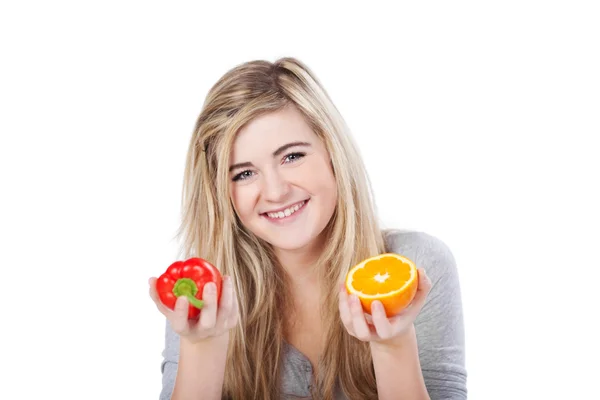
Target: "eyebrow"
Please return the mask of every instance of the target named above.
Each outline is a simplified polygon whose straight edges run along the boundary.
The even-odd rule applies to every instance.
[[[280,147],[272,153],[273,157],[277,157],[278,156],[285,151],[290,148],[299,146],[310,147],[311,145],[310,143],[297,141],[298,142],[292,142],[284,145]],[[229,169],[229,173],[236,169],[250,167],[254,166],[251,162],[244,162],[242,163],[233,164]]]

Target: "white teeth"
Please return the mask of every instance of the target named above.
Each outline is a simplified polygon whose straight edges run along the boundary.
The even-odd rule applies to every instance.
[[[295,212],[304,205],[304,201],[292,207],[288,208],[283,211],[281,211],[274,213],[267,213],[267,215],[271,218],[276,219],[283,218],[289,216]]]

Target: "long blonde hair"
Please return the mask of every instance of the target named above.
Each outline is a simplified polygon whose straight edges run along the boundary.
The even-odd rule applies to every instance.
[[[299,60],[287,57],[273,63],[261,60],[244,63],[228,71],[209,91],[193,132],[187,155],[182,195],[182,222],[177,234],[181,239],[180,257],[198,256],[213,262],[223,274],[231,275],[238,298],[240,309],[240,323],[231,331],[223,393],[223,398],[264,400],[280,398],[280,373],[282,362],[285,318],[291,306],[286,275],[274,256],[272,247],[243,226],[235,213],[230,199],[228,170],[231,147],[240,128],[259,115],[279,110],[292,103],[298,109],[329,152],[338,191],[337,207],[326,229],[328,240],[317,264],[324,289],[320,310],[325,331],[325,347],[319,361],[317,385],[313,389],[314,398],[333,399],[336,383],[350,399],[376,399],[376,385],[369,346],[346,333],[340,320],[338,308],[338,289],[349,268],[364,259],[384,251],[384,239],[378,223],[370,184],[362,160],[343,119],[315,75]]]

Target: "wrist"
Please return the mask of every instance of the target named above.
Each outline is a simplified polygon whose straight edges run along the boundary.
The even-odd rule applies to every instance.
[[[372,351],[382,351],[387,352],[404,348],[408,346],[412,346],[416,344],[416,331],[413,323],[407,329],[392,338],[386,340],[378,341],[371,341],[370,346]]]
[[[229,331],[227,331],[222,334],[217,336],[211,336],[201,339],[194,339],[183,336],[180,337],[180,346],[193,349],[198,348],[214,347],[227,346],[229,342]]]

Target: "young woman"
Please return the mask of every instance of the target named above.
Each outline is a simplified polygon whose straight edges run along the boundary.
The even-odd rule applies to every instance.
[[[183,217],[178,236],[183,237],[180,259],[199,256],[215,264],[225,276],[219,305],[214,284],[206,284],[203,293],[205,305],[197,322],[187,321],[188,301],[180,296],[174,310],[167,309],[157,297],[154,278],[150,278],[150,295],[167,321],[161,399],[371,399],[466,399],[463,320],[459,283],[454,258],[445,243],[427,233],[380,230],[365,169],[341,116],[314,74],[300,61],[286,57],[276,62],[256,61],[241,64],[224,75],[210,90],[192,136],[186,163],[183,197]],[[347,295],[341,285],[349,269],[364,259],[386,252],[399,253],[413,260],[419,268],[419,289],[410,307],[396,316],[387,319],[380,302],[373,303],[370,315],[364,313],[357,298]]]

